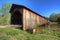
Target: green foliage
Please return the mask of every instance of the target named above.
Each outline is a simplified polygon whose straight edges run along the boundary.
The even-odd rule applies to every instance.
[[[0,12],[3,14],[1,15],[0,16],[0,25],[6,25],[10,23],[10,13],[9,12],[11,5],[12,4],[6,2],[2,4],[2,9],[1,7]]]
[[[49,21],[55,21],[55,23],[57,19],[56,14],[53,13],[51,14],[49,19],[51,20]]]
[[[1,15],[0,18],[0,25],[8,25],[10,22],[10,13],[7,14],[9,15],[3,15],[5,16]]]
[[[58,14],[54,14],[54,13],[50,15],[49,20],[53,22],[57,22],[60,23],[60,13]]]

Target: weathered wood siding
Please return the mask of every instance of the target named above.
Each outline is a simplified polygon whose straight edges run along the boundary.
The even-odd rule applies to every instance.
[[[26,28],[27,30],[30,24],[30,13],[27,9],[23,9],[23,27],[24,31]]]
[[[24,8],[23,9],[23,29],[25,30],[31,28],[35,28],[39,26],[47,23],[47,20],[44,18],[28,10]]]
[[[36,18],[37,15],[32,12],[28,11],[27,9],[23,9],[23,27],[24,25],[23,29],[26,30],[24,29],[34,28],[36,26],[37,22],[37,16]]]
[[[40,21],[39,17],[41,17],[37,15],[37,25],[38,27],[40,25]]]
[[[36,18],[37,15],[32,12],[31,13],[31,22],[30,22],[32,26],[30,27],[35,28],[37,25],[37,16]]]

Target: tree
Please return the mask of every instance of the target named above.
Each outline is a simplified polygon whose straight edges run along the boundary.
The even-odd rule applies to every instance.
[[[60,13],[58,14],[51,14],[49,18],[49,20],[53,22],[57,22],[60,23]]]
[[[11,5],[11,3],[8,3],[6,2],[2,4],[2,8],[1,8],[0,12],[2,12],[2,14],[10,13],[9,12]]]
[[[54,13],[52,13],[49,18],[50,21],[55,22],[56,22],[57,18],[57,15]]]
[[[0,21],[0,25],[4,25],[9,23],[10,18],[9,14],[10,16],[9,12],[11,5],[11,3],[8,3],[6,2],[2,4],[2,9],[1,7],[0,11],[2,14],[0,17],[1,17]]]

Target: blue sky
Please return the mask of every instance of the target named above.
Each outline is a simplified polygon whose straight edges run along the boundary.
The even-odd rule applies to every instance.
[[[4,2],[8,2],[14,4],[12,3],[16,4],[23,5],[29,8],[34,11],[43,16],[48,17],[53,13],[60,13],[60,0],[0,0],[0,9],[2,6],[3,1]]]

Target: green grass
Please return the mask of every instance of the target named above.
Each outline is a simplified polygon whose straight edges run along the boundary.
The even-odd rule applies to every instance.
[[[43,32],[43,29],[37,29],[41,31],[37,31],[35,34],[31,34],[27,32],[17,29],[13,28],[0,28],[0,40],[60,40],[60,31],[56,30],[49,30],[45,29]]]
[[[50,24],[58,24],[58,22],[50,22]]]

